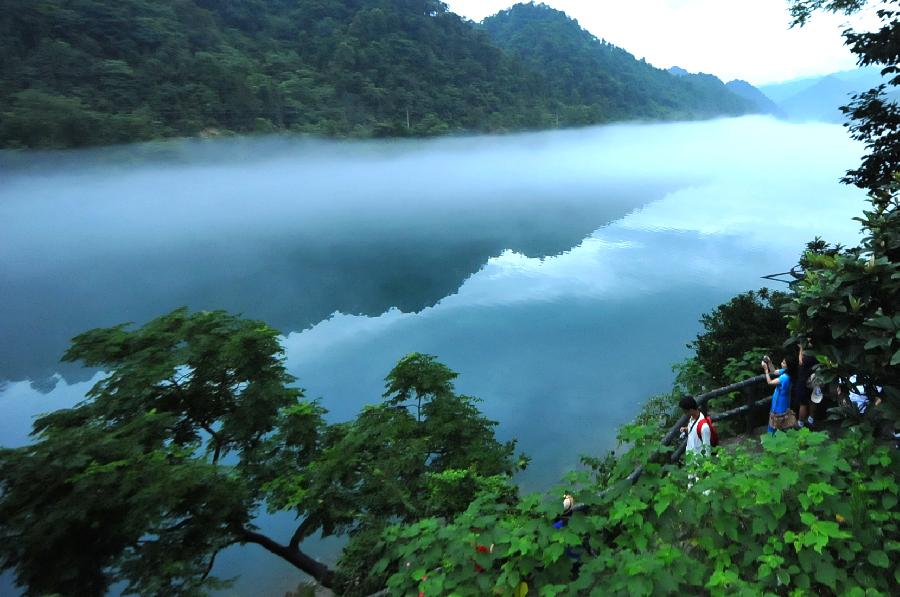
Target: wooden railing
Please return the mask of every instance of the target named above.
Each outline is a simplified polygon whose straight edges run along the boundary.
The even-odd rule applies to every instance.
[[[702,411],[710,399],[737,391],[746,390],[755,385],[766,381],[766,375],[760,375],[740,382],[723,387],[701,395],[695,398]],[[763,407],[771,402],[771,396],[754,401],[749,401],[745,405],[714,415],[710,417],[713,422],[731,419],[747,414],[757,408]],[[665,437],[671,436],[687,423],[687,416],[683,415]],[[686,448],[686,441],[681,443],[679,447],[671,456],[671,461],[676,462],[681,458]]]
[[[709,400],[738,391],[746,390],[753,386],[766,381],[766,375],[759,375],[700,395],[695,397],[699,407],[704,411]],[[710,417],[714,422],[724,420],[732,419],[744,414],[749,414],[752,410],[768,405],[771,400],[770,396],[756,401],[749,401],[744,405]],[[661,440],[662,446],[669,446],[679,437],[681,428],[685,426],[688,420],[687,414],[681,416]],[[640,465],[625,478],[624,483],[635,484],[645,469],[645,465]],[[677,449],[670,456],[670,462],[677,462],[685,452],[686,446],[686,440],[681,440]],[[601,497],[613,490],[612,486],[599,494]],[[657,459],[662,452],[660,451],[651,456],[651,460]],[[580,509],[577,505],[575,510]]]

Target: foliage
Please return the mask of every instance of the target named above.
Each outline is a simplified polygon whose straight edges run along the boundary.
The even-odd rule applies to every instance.
[[[104,595],[113,581],[127,580],[129,592],[191,594],[205,574],[211,554],[233,540],[228,529],[231,524],[243,524],[249,493],[243,483],[192,457],[189,450],[164,442],[175,418],[148,411],[110,429],[101,422],[76,427],[50,426],[40,432],[40,441],[29,449],[0,451],[3,498],[0,506],[3,568],[15,568],[17,583],[27,588],[27,594]]]
[[[669,394],[662,394],[651,397],[644,403],[634,422],[641,425],[645,425],[654,426],[661,430],[670,427],[682,414],[677,407],[678,402],[682,395],[678,392],[674,392]]]
[[[32,594],[104,594],[112,581],[127,580],[131,592],[190,592],[200,582],[219,548],[237,541],[239,529],[250,524],[250,514],[263,496],[253,490],[252,475],[242,476],[239,471],[255,464],[266,435],[280,425],[283,410],[300,400],[301,393],[284,385],[290,378],[281,365],[275,331],[257,322],[241,321],[221,313],[188,314],[180,309],[131,333],[122,326],[85,333],[75,339],[65,358],[111,369],[111,374],[92,387],[84,403],[37,418],[34,427],[34,445],[0,452],[2,555],[3,568],[15,568],[18,582]],[[240,464],[227,470],[216,466],[220,458],[232,453]],[[306,423],[314,428],[319,422],[315,415]]]
[[[557,530],[551,525],[558,510],[558,497],[532,495],[513,506],[483,495],[455,520],[426,519],[410,527],[393,527],[383,539],[394,551],[377,566],[395,571],[388,586],[397,595],[487,594],[510,595],[523,580],[540,595],[646,595],[678,593],[724,595],[794,594],[891,595],[900,587],[900,542],[896,451],[876,446],[862,434],[852,432],[838,442],[829,442],[827,436],[803,430],[764,438],[762,454],[750,453],[741,448],[698,465],[702,476],[690,490],[686,489],[688,470],[670,467],[650,469],[630,490],[599,493],[594,485],[581,486],[575,494],[589,509],[573,515],[565,528]],[[494,545],[491,553],[476,551],[475,545]]]
[[[365,595],[381,589],[386,579],[370,572],[371,566],[381,556],[375,544],[380,533],[390,522],[409,524],[426,516],[450,516],[465,509],[477,494],[487,489],[502,490],[509,498],[516,494],[506,481],[517,468],[513,462],[514,441],[502,445],[494,439],[493,429],[496,424],[482,416],[476,408],[476,398],[455,395],[451,381],[457,375],[432,356],[414,353],[402,359],[386,378],[386,403],[366,408],[355,421],[333,427],[330,432],[329,446],[312,466],[310,495],[317,496],[321,506],[306,511],[305,536],[320,527],[325,535],[337,532],[349,534],[350,541],[341,559],[339,584],[348,595]],[[417,403],[416,416],[410,414],[410,401]]]
[[[849,15],[861,9],[869,0],[790,0],[790,11],[796,25],[805,25],[812,16],[814,12],[821,10]]]
[[[877,387],[883,386],[886,399],[884,407],[895,421],[900,391],[900,291],[900,217],[898,210],[900,186],[900,107],[883,99],[883,85],[859,96],[844,110],[851,118],[850,130],[853,137],[865,143],[868,150],[860,167],[849,172],[845,180],[869,191],[870,208],[859,218],[864,236],[861,246],[849,248],[833,247],[819,238],[811,244],[801,260],[806,276],[796,287],[793,302],[787,308],[795,337],[812,336],[819,361],[819,373],[824,381],[847,378],[855,374],[870,396],[875,397]],[[882,24],[879,30],[872,32],[845,31],[846,41],[862,65],[881,64],[885,75],[893,75],[887,86],[900,86],[897,64],[900,59],[900,24],[897,11],[882,6],[877,12]],[[792,1],[792,11],[798,24],[803,24],[815,9],[852,13],[867,4],[864,0]]]
[[[891,399],[885,405],[895,411],[900,392],[900,316],[897,310],[900,299],[900,214],[897,196],[893,188],[884,201],[859,219],[863,224],[866,235],[861,246],[845,250],[836,254],[809,252],[804,257],[807,264],[805,278],[797,285],[793,304],[788,308],[792,316],[791,328],[797,336],[811,335],[818,355],[820,374],[825,382],[857,376],[859,383],[866,386],[870,396],[876,396],[875,386],[883,386],[885,395]]]
[[[514,442],[500,443],[493,437],[494,424],[478,412],[475,398],[455,395],[451,381],[457,375],[428,355],[413,354],[402,360],[387,378],[389,401],[365,408],[354,421],[326,425],[322,407],[306,399],[284,368],[277,330],[221,312],[190,313],[181,308],[134,330],[125,325],[89,331],[75,338],[65,358],[109,371],[77,406],[37,418],[32,445],[0,452],[0,568],[15,570],[16,579],[29,595],[60,594],[103,595],[114,582],[125,581],[125,593],[188,595],[222,585],[210,576],[216,552],[231,544],[256,543],[327,585],[340,585],[351,595],[382,587],[385,579],[367,571],[380,552],[374,549],[382,530],[390,523],[411,523],[428,516],[452,516],[464,510],[476,494],[488,491],[516,499],[508,478],[519,466],[513,459]],[[299,547],[305,538],[316,532],[350,536],[338,573],[307,556]],[[287,546],[260,533],[252,522],[264,506],[270,511],[293,511],[301,521]],[[421,410],[414,417],[400,397],[420,398]]]
[[[675,385],[675,392],[678,396],[693,395],[704,392],[712,388],[709,384],[710,375],[696,357],[692,356],[672,366],[672,369],[675,374],[674,387]]]
[[[177,136],[283,131],[332,136],[381,137],[549,127],[561,117],[562,124],[586,124],[625,118],[706,116],[747,112],[750,107],[724,89],[685,82],[637,61],[622,50],[603,50],[615,59],[601,63],[590,87],[576,84],[582,75],[576,55],[565,68],[571,88],[556,88],[549,72],[532,69],[511,52],[501,50],[476,26],[451,12],[438,0],[230,0],[0,0],[0,147],[65,148]],[[547,41],[547,52],[566,57],[567,29],[550,13],[540,16],[555,35]],[[579,40],[589,35],[575,26]]]
[[[761,374],[760,364],[764,356],[772,352],[768,349],[756,347],[737,357],[730,357],[724,369],[724,376],[732,382],[745,380]],[[746,404],[757,399],[771,394],[771,387],[763,385],[759,385],[746,388],[739,392],[733,392],[709,401],[709,412],[722,412]],[[722,421],[716,426],[720,434],[732,435],[740,433],[747,428],[747,416],[751,426],[762,425],[768,419],[768,411],[761,409],[754,412],[748,413],[743,420],[733,420]]]
[[[738,381],[760,374],[760,364],[764,357],[771,353],[765,348],[756,347],[746,352],[738,357],[730,357],[724,369],[724,373],[727,379]]]
[[[786,320],[780,311],[781,306],[788,302],[789,294],[763,288],[758,291],[750,291],[736,296],[728,302],[717,307],[712,312],[701,315],[701,320],[704,330],[688,347],[695,350],[696,360],[708,376],[712,387],[722,387],[738,380],[725,372],[731,359],[740,358],[749,351],[762,348],[763,354],[770,354],[777,363],[785,351],[783,345],[787,335]],[[758,367],[754,367],[754,375],[758,374]]]

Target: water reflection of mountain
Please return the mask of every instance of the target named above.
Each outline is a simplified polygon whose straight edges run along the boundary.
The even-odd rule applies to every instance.
[[[224,309],[259,318],[284,331],[304,329],[336,312],[377,315],[394,306],[404,311],[418,311],[455,292],[466,278],[480,269],[489,258],[510,249],[535,257],[557,254],[571,248],[598,227],[665,193],[661,185],[629,191],[611,188],[592,196],[519,196],[519,202],[507,197],[488,199],[479,207],[468,203],[460,208],[409,205],[403,213],[381,217],[376,209],[358,210],[330,220],[268,230],[249,213],[245,229],[236,228],[220,238],[174,227],[164,231],[168,239],[137,255],[114,239],[104,239],[103,226],[113,225],[102,219],[88,235],[99,241],[81,255],[66,254],[65,259],[38,259],[32,272],[4,265],[4,308],[0,316],[0,379],[33,379],[37,389],[48,390],[54,385],[44,380],[59,371],[69,380],[85,379],[90,372],[57,361],[74,335],[89,328],[129,321],[141,322],[183,304],[193,309]],[[136,238],[138,247],[148,244]]]

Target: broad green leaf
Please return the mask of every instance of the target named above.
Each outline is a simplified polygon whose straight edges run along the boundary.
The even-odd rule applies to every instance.
[[[829,559],[820,557],[820,560],[813,573],[816,580],[821,583],[833,589],[836,589],[837,576],[835,567]]]
[[[892,360],[891,358],[890,365],[893,366],[900,365],[900,349],[898,349],[893,355]]]
[[[882,568],[887,568],[890,564],[889,559],[887,555],[884,551],[876,550],[869,552],[867,560],[873,565]]]

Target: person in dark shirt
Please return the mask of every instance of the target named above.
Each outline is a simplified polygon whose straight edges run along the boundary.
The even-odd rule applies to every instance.
[[[811,338],[807,338],[805,344],[797,343],[798,359],[798,370],[796,379],[792,380],[791,391],[791,402],[798,407],[798,426],[803,427],[807,425],[812,426],[814,422],[811,399],[812,389],[808,384],[809,377],[813,373],[813,369],[817,362],[816,358],[811,354],[812,346]]]

